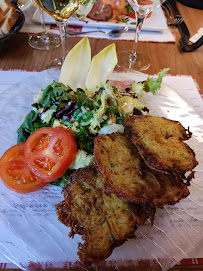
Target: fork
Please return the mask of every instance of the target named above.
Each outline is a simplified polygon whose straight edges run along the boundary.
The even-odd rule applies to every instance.
[[[112,30],[108,32],[107,32],[100,30],[84,31],[80,32],[74,31],[68,31],[66,32],[70,35],[79,35],[83,34],[98,33],[102,33],[111,37],[118,37],[123,33],[131,30],[129,28],[127,25],[126,27],[120,28],[115,28]]]
[[[176,26],[177,26],[183,22],[183,18],[181,17],[176,17],[174,20],[171,12],[171,11],[165,3],[163,4],[162,5],[162,6],[166,13],[167,21],[167,25]]]
[[[180,25],[183,21],[183,19],[180,15],[180,17],[177,16],[169,25],[176,26]]]

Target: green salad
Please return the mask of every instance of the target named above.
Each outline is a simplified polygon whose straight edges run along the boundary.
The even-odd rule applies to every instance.
[[[148,112],[148,105],[142,104],[140,100],[143,96],[144,92],[150,92],[155,94],[157,89],[161,88],[162,79],[166,74],[169,69],[164,69],[159,73],[157,78],[152,77],[148,77],[146,81],[132,84],[127,88],[122,90],[113,85],[109,81],[105,84],[101,84],[93,97],[88,97],[83,89],[79,88],[74,92],[71,88],[61,83],[54,81],[35,96],[31,111],[25,116],[24,121],[18,129],[18,143],[26,141],[30,134],[42,127],[52,127],[63,126],[73,131],[77,143],[78,151],[75,159],[66,173],[59,179],[53,182],[52,184],[60,185],[63,182],[65,186],[71,170],[87,166],[93,157],[93,145],[94,137],[102,133],[124,132],[123,125],[123,121],[127,116],[134,115],[139,115]]]

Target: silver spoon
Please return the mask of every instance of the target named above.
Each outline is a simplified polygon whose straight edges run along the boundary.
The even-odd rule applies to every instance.
[[[121,35],[123,33],[128,31],[129,29],[129,28],[127,25],[126,27],[120,28],[116,28],[108,32],[103,31],[101,30],[85,31],[80,32],[74,31],[68,31],[66,32],[70,35],[79,35],[83,34],[96,33],[102,33],[111,37],[117,37]]]

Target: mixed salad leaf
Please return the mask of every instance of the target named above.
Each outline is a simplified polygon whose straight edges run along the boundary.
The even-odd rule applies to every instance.
[[[106,133],[117,132],[122,132],[122,125],[123,121],[127,116],[137,114],[144,114],[147,110],[147,105],[143,105],[140,101],[145,91],[155,94],[157,89],[161,87],[162,78],[166,75],[168,69],[164,69],[158,74],[158,78],[148,77],[146,81],[132,84],[127,89],[121,90],[109,82],[100,85],[95,93],[93,97],[88,96],[85,90],[79,88],[75,91],[62,83],[54,81],[35,96],[32,110],[30,111],[17,131],[18,135],[18,143],[26,141],[30,134],[42,127],[52,127],[63,126],[73,131],[78,147],[78,152],[75,160],[71,168],[74,169],[88,165],[93,157],[93,145],[94,137],[100,133]],[[67,183],[67,179],[69,175],[69,171],[53,184],[58,185],[62,182]]]

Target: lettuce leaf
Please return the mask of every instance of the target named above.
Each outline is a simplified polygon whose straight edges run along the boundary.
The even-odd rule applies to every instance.
[[[166,76],[166,75],[169,70],[169,68],[166,68],[162,70],[158,73],[158,77],[157,78],[153,77],[148,77],[146,81],[144,83],[144,90],[145,92],[149,92],[153,93],[154,96],[156,92],[156,90],[160,89],[163,77]]]

